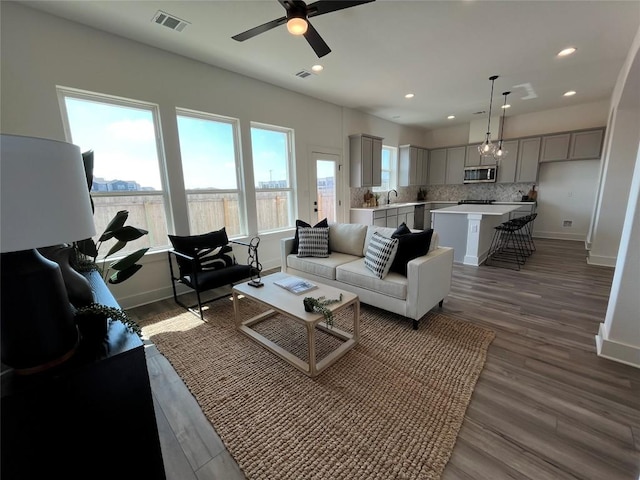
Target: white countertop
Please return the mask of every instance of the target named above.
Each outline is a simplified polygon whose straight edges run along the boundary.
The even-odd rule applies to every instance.
[[[361,210],[368,211],[381,210],[385,210],[391,208],[397,208],[410,206],[414,206],[425,205],[430,202],[423,201],[409,202],[400,203],[402,202],[381,205],[374,207],[361,207],[357,208],[352,206],[351,210]]]
[[[434,214],[471,214],[492,215],[496,215],[500,216],[519,209],[518,204],[508,204],[504,205],[498,204],[487,205],[473,204],[462,204],[431,211]]]
[[[394,208],[423,205],[429,206],[431,204],[451,204],[453,207],[458,205],[458,201],[415,201],[417,202],[394,203],[382,205],[375,207],[352,207],[351,210],[361,210],[365,211],[384,210],[390,208]],[[534,204],[537,202],[503,202],[497,201],[492,205],[512,205],[529,206]],[[466,204],[482,207],[487,205],[482,205]]]

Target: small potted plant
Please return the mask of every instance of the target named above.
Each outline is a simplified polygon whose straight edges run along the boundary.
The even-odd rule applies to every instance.
[[[333,313],[327,306],[331,304],[341,302],[343,297],[341,292],[338,299],[326,299],[323,295],[317,298],[311,297],[305,297],[303,300],[305,311],[310,312],[314,312],[322,313],[325,319],[326,327],[332,328],[334,324],[334,320]]]
[[[75,319],[79,329],[83,337],[90,341],[97,341],[103,339],[107,332],[109,323],[119,320],[123,323],[130,332],[135,333],[141,338],[142,332],[140,326],[128,316],[126,312],[118,308],[112,307],[97,303],[91,304],[77,309],[75,313]]]

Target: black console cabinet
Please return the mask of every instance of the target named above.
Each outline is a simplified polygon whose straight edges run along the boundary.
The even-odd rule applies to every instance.
[[[102,343],[87,345],[83,341],[72,359],[57,368],[37,375],[19,376],[9,369],[2,372],[1,411],[1,455],[0,474],[3,480],[59,478],[70,479],[127,479],[166,480],[143,344],[136,334],[129,333],[120,321],[110,323],[107,337]],[[96,301],[105,305],[118,306],[98,274],[93,274],[90,278],[94,289]]]

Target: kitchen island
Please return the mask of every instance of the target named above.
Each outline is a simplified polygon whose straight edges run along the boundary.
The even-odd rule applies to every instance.
[[[462,204],[431,211],[431,226],[439,234],[439,245],[454,248],[454,262],[469,265],[478,266],[485,261],[489,250],[494,232],[494,227],[510,219],[510,213],[520,208],[518,204],[502,205],[488,205]]]

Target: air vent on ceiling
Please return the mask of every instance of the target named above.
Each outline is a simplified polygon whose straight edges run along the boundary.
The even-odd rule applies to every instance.
[[[473,112],[473,115],[478,115],[488,113],[485,111],[476,111],[478,112]]]
[[[298,71],[295,75],[300,78],[306,78],[312,75],[314,73],[304,70]]]
[[[190,24],[190,23],[176,17],[165,12],[159,10],[154,16],[152,20],[153,22],[167,27],[171,29],[179,32],[183,31],[186,26]]]

